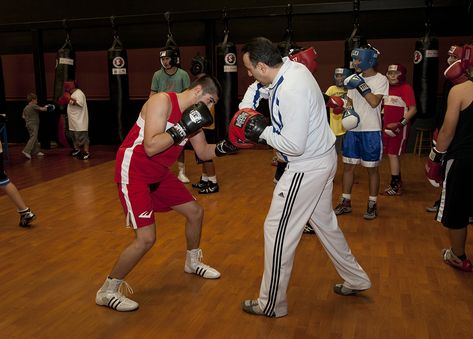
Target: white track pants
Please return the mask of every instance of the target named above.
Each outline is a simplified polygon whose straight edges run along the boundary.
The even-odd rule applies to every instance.
[[[332,201],[333,179],[336,173],[337,161],[336,150],[332,149],[327,155],[321,158],[295,163],[289,163],[283,175],[280,179],[273,193],[272,203],[264,224],[265,251],[264,256],[264,272],[258,302],[265,315],[279,317],[287,314],[287,298],[286,293],[292,269],[295,252],[303,232],[304,225],[309,220],[323,246],[343,280],[346,287],[354,289],[366,289],[370,287],[371,283],[367,275],[352,254],[343,234],[338,225],[337,218],[333,211]]]

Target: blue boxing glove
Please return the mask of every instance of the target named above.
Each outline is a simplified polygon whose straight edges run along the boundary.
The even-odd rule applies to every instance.
[[[371,93],[371,90],[369,86],[368,86],[363,78],[356,74],[354,74],[344,79],[344,84],[347,89],[357,89],[357,90],[364,98],[367,94]]]

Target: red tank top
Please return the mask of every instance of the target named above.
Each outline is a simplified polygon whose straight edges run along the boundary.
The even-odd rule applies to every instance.
[[[168,169],[177,159],[188,139],[186,139],[178,145],[173,145],[164,151],[151,157],[146,154],[144,150],[144,133],[145,121],[139,116],[136,122],[122,143],[117,152],[115,174],[115,182],[120,182],[126,184],[135,182],[140,183],[154,183],[159,182],[163,175],[168,172],[162,169]],[[179,106],[176,93],[170,92],[167,94],[171,101],[172,110],[167,122],[166,130],[179,122],[182,116]]]

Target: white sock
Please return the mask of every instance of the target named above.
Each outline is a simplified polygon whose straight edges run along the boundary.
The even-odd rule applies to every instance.
[[[215,176],[210,176],[212,177],[208,177],[208,180],[213,183],[216,184],[217,182],[217,177]]]
[[[347,194],[343,193],[342,196],[342,198],[349,200],[351,200],[351,194]]]
[[[376,204],[377,200],[377,196],[369,196],[369,201],[374,201]]]
[[[202,181],[208,181],[209,179],[209,178],[206,173],[202,173],[201,178]]]

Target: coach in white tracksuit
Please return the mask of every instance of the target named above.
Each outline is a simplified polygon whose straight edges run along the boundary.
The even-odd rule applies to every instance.
[[[333,179],[336,173],[337,157],[334,145],[336,139],[327,122],[325,103],[322,93],[316,81],[308,69],[303,65],[285,58],[282,60],[276,47],[267,38],[256,38],[243,46],[243,61],[249,75],[252,76],[269,90],[269,105],[271,117],[271,126],[266,127],[260,136],[266,143],[278,151],[280,156],[288,162],[288,166],[274,190],[271,205],[264,224],[265,253],[264,258],[264,272],[258,300],[246,300],[242,302],[243,311],[253,314],[280,317],[288,314],[286,293],[292,269],[295,251],[302,235],[304,226],[308,219],[339,274],[344,280],[343,284],[335,285],[335,292],[344,295],[354,294],[367,289],[371,286],[370,280],[353,255],[340,229],[332,207]],[[249,90],[259,95],[257,86],[253,85]],[[251,99],[247,102],[259,102]]]

